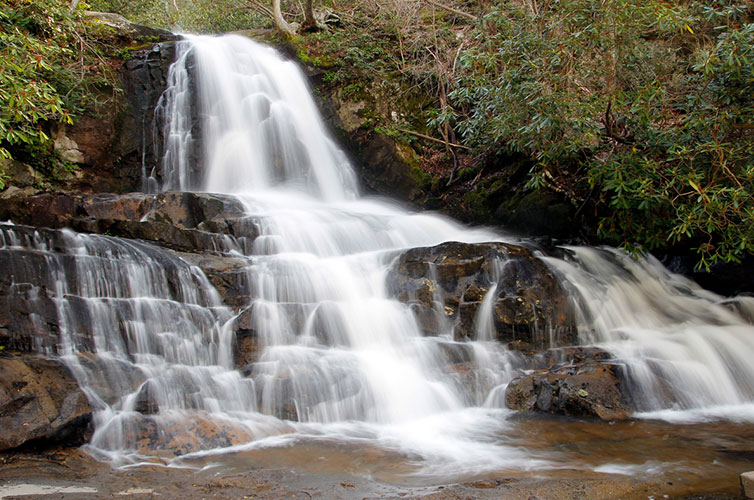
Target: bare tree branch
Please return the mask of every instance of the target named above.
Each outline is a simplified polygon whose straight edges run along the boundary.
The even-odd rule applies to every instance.
[[[268,6],[264,4],[259,0],[248,0],[249,8],[264,15],[270,17],[268,18],[274,19],[274,14],[272,10]]]
[[[419,137],[428,140],[453,147],[463,149],[470,150],[473,148],[463,145],[454,143],[450,143],[445,140],[436,138],[428,135],[406,129],[401,128],[397,128],[398,131]]]
[[[478,20],[477,16],[468,13],[438,2],[434,0],[427,0],[428,3],[446,11],[474,20]]]

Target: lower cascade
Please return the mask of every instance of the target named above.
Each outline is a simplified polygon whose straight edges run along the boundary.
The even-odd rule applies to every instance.
[[[200,467],[220,454],[309,443],[344,443],[400,455],[407,465],[401,474],[458,475],[486,470],[560,467],[557,455],[516,445],[509,431],[518,409],[613,419],[638,418],[690,422],[720,419],[754,423],[754,298],[721,298],[668,271],[653,259],[635,260],[616,250],[569,247],[552,256],[501,232],[469,228],[437,215],[413,213],[387,201],[360,196],[352,165],[327,132],[299,69],[271,49],[237,35],[218,37],[189,36],[182,41],[157,113],[166,149],[160,168],[144,176],[144,194],[133,195],[136,217],[112,223],[111,230],[149,241],[145,228],[159,228],[153,242],[4,223],[0,225],[0,260],[7,271],[2,285],[16,344],[63,359],[94,408],[94,434],[86,448],[97,457],[119,465],[149,462]],[[223,205],[219,218],[179,222],[178,212],[196,203]],[[204,244],[200,257],[167,240],[180,237]],[[93,221],[103,200],[95,197],[77,202]],[[181,228],[167,232],[166,219]],[[221,288],[232,280],[232,294]]]

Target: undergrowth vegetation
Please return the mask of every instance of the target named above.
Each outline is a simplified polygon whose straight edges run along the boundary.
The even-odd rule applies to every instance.
[[[754,28],[750,2],[727,1],[707,2],[554,1],[525,4],[508,3],[489,11],[475,29],[473,46],[461,55],[461,67],[450,96],[454,108],[448,118],[469,143],[488,152],[503,149],[526,153],[534,162],[530,184],[547,185],[571,198],[576,205],[589,202],[599,217],[598,234],[606,241],[635,249],[655,249],[682,242],[696,248],[701,268],[718,261],[735,261],[754,250],[754,176]]]
[[[96,112],[97,108],[113,96],[115,79],[112,68],[103,56],[102,45],[89,36],[80,10],[70,11],[67,3],[56,0],[3,0],[0,4],[0,159],[16,158],[32,164],[44,173],[51,173],[57,163],[51,144],[50,129],[53,124],[71,124],[76,115]],[[5,185],[4,175],[0,170],[0,188]]]

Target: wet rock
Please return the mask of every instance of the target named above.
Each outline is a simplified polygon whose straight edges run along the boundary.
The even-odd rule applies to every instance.
[[[80,208],[77,215],[93,219],[122,220],[127,220],[138,221],[145,217],[153,202],[155,196],[142,193],[129,193],[124,195],[110,194],[97,194],[84,196],[79,203]]]
[[[211,233],[194,229],[184,229],[168,223],[144,221],[108,220],[102,219],[95,221],[74,221],[72,225],[75,229],[126,238],[144,240],[151,242],[163,247],[185,252],[222,251],[225,245],[224,237],[215,233]]]
[[[576,365],[596,361],[607,361],[612,359],[613,357],[610,353],[598,347],[588,346],[567,346],[569,347],[554,348],[548,350],[536,357],[537,368],[556,368],[568,365]]]
[[[0,269],[5,270],[0,275],[0,345],[8,349],[24,352],[56,352],[60,327],[57,305],[54,300],[56,287],[56,283],[51,276],[51,263],[46,254],[32,248],[6,247],[0,249]],[[20,240],[33,241],[38,233],[33,228],[14,226],[13,234]],[[59,264],[64,268],[74,265],[70,259],[64,259]],[[0,238],[10,240],[10,236],[0,230]],[[62,245],[62,241],[52,238],[52,246]],[[46,234],[59,234],[53,231],[40,231]],[[6,245],[20,242],[6,241]]]
[[[115,274],[109,278],[114,286],[122,286],[133,261],[126,258],[119,264],[113,261],[121,251],[134,251],[162,269],[160,276],[165,280],[162,285],[179,302],[185,299],[186,278],[194,276],[190,283],[195,285],[207,282],[189,267],[200,264],[205,266],[216,284],[226,287],[220,289],[229,305],[242,307],[249,304],[249,286],[245,259],[195,254],[178,254],[144,243],[132,241],[125,245],[117,238],[95,237],[75,237],[70,232],[4,224],[0,228],[0,265],[6,272],[0,274],[0,345],[6,348],[26,352],[57,353],[62,330],[79,351],[93,351],[95,329],[125,331],[120,321],[127,322],[134,318],[134,312],[126,302],[98,297],[100,305],[106,303],[115,315],[104,323],[95,320],[96,310],[87,291],[93,286],[90,280],[98,278],[90,273],[81,273],[82,260],[79,246],[86,242],[99,250],[85,258],[95,274],[106,268]],[[214,290],[208,288],[206,294],[215,294]],[[209,303],[214,304],[214,297]]]
[[[3,354],[0,358],[0,451],[28,444],[43,446],[49,446],[56,443],[79,444],[86,441],[91,417],[91,410],[85,396],[68,370],[61,362],[35,357]]]
[[[145,218],[147,220],[165,222],[184,228],[197,228],[202,222],[223,221],[229,219],[242,217],[246,214],[243,204],[235,197],[228,195],[201,193],[166,192],[154,196],[154,199]]]
[[[153,415],[159,413],[159,407],[154,390],[148,382],[143,385],[138,393],[134,409],[135,411],[145,415]]]
[[[163,138],[161,134],[155,134],[154,130],[159,130],[160,124],[155,122],[155,111],[160,97],[165,90],[169,68],[175,58],[176,44],[171,41],[149,45],[146,49],[131,51],[132,58],[124,63],[121,78],[126,106],[115,123],[113,133],[114,170],[113,174],[116,179],[122,179],[123,189],[108,189],[100,186],[96,191],[114,191],[121,192],[145,189],[144,183],[153,171],[159,170],[163,148]]]
[[[54,193],[50,192],[28,196],[17,195],[0,200],[0,220],[11,220],[17,224],[27,224],[39,227],[59,228],[68,226],[76,213],[76,208],[80,200],[80,196],[66,193]]]
[[[754,499],[754,471],[749,472],[745,472],[740,475],[741,491],[744,498],[749,499]]]
[[[224,304],[237,311],[249,305],[252,298],[249,294],[251,286],[248,270],[249,263],[246,259],[209,254],[184,253],[180,252],[176,254],[189,264],[200,267],[220,295]]]
[[[549,269],[526,248],[504,243],[470,244],[451,242],[432,247],[411,249],[400,255],[395,262],[387,279],[388,290],[391,295],[410,305],[421,328],[426,333],[434,335],[446,321],[454,328],[454,335],[457,340],[477,339],[480,309],[489,292],[495,290],[491,310],[494,338],[517,349],[540,350],[553,346],[572,344],[575,339],[575,328],[572,311],[565,292]]]
[[[633,409],[625,390],[621,366],[604,361],[609,355],[600,349],[592,349],[576,352],[577,356],[548,368],[539,370],[520,376],[509,383],[505,396],[506,404],[509,408],[522,411],[535,411],[562,415],[610,420],[628,419]],[[569,355],[561,352],[556,357]]]
[[[193,412],[185,415],[178,414],[170,416],[134,414],[126,424],[124,438],[129,442],[135,443],[136,452],[149,456],[175,457],[197,451],[215,448],[222,448],[246,443],[254,439],[254,434],[247,428],[239,424],[218,419],[211,415],[200,412]]]
[[[0,220],[12,220],[16,223],[52,228],[71,227],[79,231],[146,240],[171,249],[190,252],[219,252],[234,246],[248,251],[258,235],[257,221],[245,215],[243,205],[235,198],[231,196],[200,193],[185,193],[169,192],[153,195],[141,193],[84,195],[75,193],[58,192],[24,196],[22,192],[15,196],[0,199]]]
[[[77,359],[81,369],[88,373],[87,382],[89,387],[101,401],[90,401],[90,405],[95,410],[101,410],[103,403],[112,406],[120,402],[123,398],[139,389],[146,381],[146,374],[139,368],[131,362],[112,357],[102,358],[92,353],[85,352],[77,354]]]
[[[257,335],[247,330],[242,329],[236,331],[234,346],[234,359],[236,368],[240,369],[245,375],[250,374],[254,363],[259,360],[261,349]]]

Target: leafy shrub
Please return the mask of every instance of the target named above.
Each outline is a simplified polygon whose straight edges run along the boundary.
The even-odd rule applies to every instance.
[[[473,48],[460,55],[462,70],[449,96],[455,108],[452,118],[465,140],[481,151],[522,151],[535,161],[531,184],[548,184],[580,204],[593,199],[600,219],[598,233],[604,241],[634,249],[656,249],[676,243],[690,244],[699,251],[701,268],[720,260],[733,262],[754,251],[752,212],[754,140],[753,136],[754,62],[752,25],[744,23],[748,4],[726,1],[689,3],[571,0],[541,2],[542,12],[519,4],[505,4],[491,11],[476,28]]]
[[[70,12],[65,1],[53,0],[6,0],[0,4],[0,157],[7,158],[13,156],[32,157],[44,164],[43,156],[52,154],[49,128],[52,123],[70,124],[76,114],[95,107],[95,87],[110,86],[113,80],[107,64],[81,31],[81,16],[78,11]],[[0,177],[0,188],[5,185]]]

